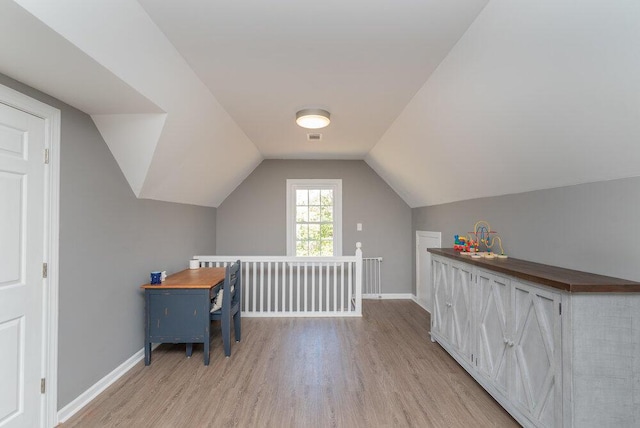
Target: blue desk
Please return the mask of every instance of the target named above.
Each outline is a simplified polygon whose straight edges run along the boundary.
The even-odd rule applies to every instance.
[[[187,355],[191,356],[193,343],[204,343],[204,364],[208,366],[210,358],[210,309],[211,301],[224,281],[225,268],[201,268],[199,269],[188,269],[167,277],[165,281],[159,285],[146,284],[140,287],[145,290],[145,365],[149,365],[151,361],[151,348],[153,343],[187,343]]]

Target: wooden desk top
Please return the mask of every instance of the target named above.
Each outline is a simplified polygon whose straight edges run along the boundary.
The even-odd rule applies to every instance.
[[[502,273],[569,292],[590,293],[607,292],[612,293],[627,292],[640,293],[640,283],[617,278],[568,269],[526,261],[509,257],[508,259],[473,259],[469,256],[464,256],[450,248],[428,248],[429,253],[435,254],[474,265],[497,272]]]
[[[145,284],[140,287],[144,289],[164,289],[168,288],[175,289],[205,289],[210,288],[224,280],[225,274],[225,268],[220,267],[218,268],[209,268],[189,269],[167,276],[166,280],[161,284]]]

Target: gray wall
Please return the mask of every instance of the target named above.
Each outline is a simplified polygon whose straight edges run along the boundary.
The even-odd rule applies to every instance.
[[[343,179],[343,255],[352,255],[355,251],[355,242],[362,241],[364,257],[383,257],[382,289],[386,293],[409,293],[411,289],[411,209],[364,161],[324,160],[264,160],[226,199],[219,207],[217,213],[217,249],[219,255],[286,255],[286,179]],[[363,231],[357,233],[355,225],[363,222]]]
[[[640,228],[640,178],[629,178],[502,196],[476,199],[434,206],[412,209],[412,219],[415,241],[415,230],[442,231],[442,246],[449,247],[453,245],[453,235],[471,231],[476,221],[485,219],[502,238],[505,252],[512,257],[589,272],[640,281],[640,267],[636,241]]]
[[[215,253],[215,233],[216,209],[136,199],[107,146],[89,116],[57,100],[1,75],[0,83],[53,106],[61,110],[60,231],[60,260],[58,408],[63,407],[139,350],[143,344],[143,296],[138,286],[148,281],[148,273],[152,270],[178,271],[186,267],[188,258],[195,254]]]

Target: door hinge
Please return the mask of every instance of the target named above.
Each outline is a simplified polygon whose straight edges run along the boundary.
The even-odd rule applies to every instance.
[[[45,164],[49,164],[49,149],[44,149],[44,162]]]
[[[562,315],[562,303],[559,303],[559,315]]]
[[[42,274],[43,278],[47,278],[48,276],[48,265],[45,261],[43,264]]]
[[[41,393],[44,394],[46,390],[46,382],[45,378],[41,378]]]

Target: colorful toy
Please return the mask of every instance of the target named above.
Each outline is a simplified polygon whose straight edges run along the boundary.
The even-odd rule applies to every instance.
[[[489,259],[497,258],[504,259],[508,257],[504,252],[502,245],[502,241],[500,237],[494,234],[498,233],[491,230],[490,225],[485,221],[478,221],[474,226],[473,232],[469,232],[467,237],[462,237],[458,235],[454,235],[454,251],[460,251],[460,255],[470,255],[474,258],[479,258],[483,257]],[[500,254],[492,252],[493,247],[497,243],[500,249]]]
[[[502,259],[507,258],[502,247],[502,239],[498,236],[491,236],[497,232],[491,230],[489,223],[485,221],[478,221],[474,226],[474,231],[470,232],[475,236],[480,245],[483,245],[486,251],[482,256],[486,258],[492,258],[497,257]],[[496,254],[491,251],[496,243],[496,241],[500,249],[500,253]]]
[[[454,235],[454,250],[457,251],[464,251],[467,246],[467,238],[465,237],[461,237],[458,235]]]

